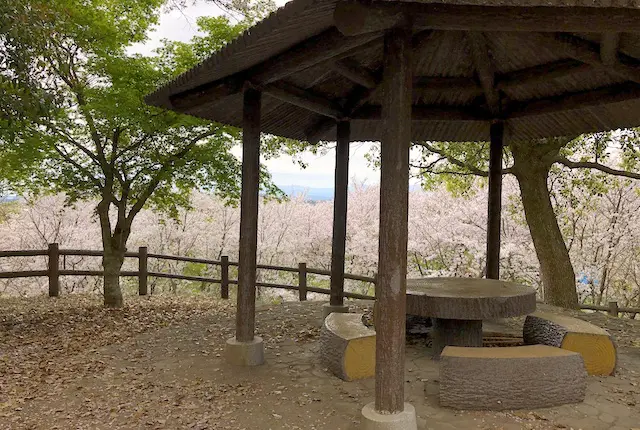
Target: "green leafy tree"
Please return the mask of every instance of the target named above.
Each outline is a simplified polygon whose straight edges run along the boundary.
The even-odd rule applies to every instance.
[[[100,222],[104,255],[104,305],[121,308],[123,301],[119,277],[133,221],[145,206],[175,216],[179,207],[188,207],[192,189],[208,190],[234,202],[239,196],[240,164],[230,151],[240,137],[237,129],[150,107],[143,102],[143,97],[175,74],[187,69],[240,33],[247,24],[231,24],[226,18],[203,18],[198,22],[205,35],[195,37],[191,43],[165,43],[153,58],[127,54],[126,49],[134,43],[144,41],[150,26],[157,21],[163,0],[29,0],[15,7],[9,20],[4,20],[0,45],[5,59],[1,73],[3,102],[7,101],[2,116],[0,167],[3,176],[16,190],[34,193],[65,193],[70,203],[77,200],[98,200],[95,211]],[[267,193],[278,193],[263,169],[262,181]]]
[[[638,164],[640,157],[640,141],[634,129],[621,132],[586,135],[573,139],[562,138],[541,140],[529,142],[509,142],[505,149],[505,166],[502,173],[514,175],[518,182],[525,216],[539,261],[545,301],[555,305],[572,308],[578,304],[574,271],[556,213],[562,211],[561,207],[554,209],[552,191],[562,193],[561,182],[567,179],[566,173],[572,169],[585,169],[597,171],[598,175],[590,174],[573,175],[571,180],[580,182],[581,186],[590,188],[596,192],[604,186],[601,173],[639,179]],[[462,193],[470,187],[474,181],[488,176],[489,143],[417,142],[413,146],[420,151],[420,158],[412,165],[418,170],[425,188],[444,181],[452,192]],[[559,183],[550,188],[551,179]]]

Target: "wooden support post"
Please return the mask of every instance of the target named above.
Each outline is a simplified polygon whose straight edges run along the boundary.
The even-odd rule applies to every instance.
[[[59,247],[58,243],[52,243],[48,245],[48,267],[49,289],[49,297],[59,297],[59,275],[60,277],[59,260],[60,255],[59,252]]]
[[[338,122],[337,129],[336,164],[335,166],[333,222],[332,249],[330,291],[330,306],[339,306],[343,305],[344,293],[344,279],[346,236],[348,185],[349,148],[350,140],[350,122]]]
[[[375,410],[380,413],[398,413],[404,410],[406,285],[407,263],[409,171],[409,150],[411,139],[412,67],[411,54],[411,30],[397,27],[386,34],[384,44],[384,63],[382,118],[384,122],[382,127],[381,156],[380,213],[378,274],[376,287],[377,315]]]
[[[490,149],[489,172],[489,186],[487,233],[486,278],[491,279],[499,279],[500,253],[500,242],[502,190],[502,157],[503,147],[504,125],[503,121],[496,121],[490,125],[490,134],[491,138]]]
[[[229,256],[221,256],[221,299],[229,299]]]
[[[138,273],[139,293],[140,297],[148,294],[147,282],[148,282],[148,247],[139,247],[139,264]]]
[[[619,311],[618,305],[617,301],[611,301],[608,303],[609,311],[608,309],[608,314],[611,316],[618,317]]]
[[[237,300],[236,323],[236,341],[241,342],[250,342],[254,340],[255,318],[256,267],[258,211],[260,158],[260,121],[261,93],[253,89],[246,89],[244,93],[243,120],[243,148],[242,171],[241,209]]]
[[[299,263],[298,273],[299,281],[299,301],[307,301],[307,270],[306,263]]]

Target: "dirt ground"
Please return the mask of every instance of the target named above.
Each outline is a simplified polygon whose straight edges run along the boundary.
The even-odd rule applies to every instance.
[[[178,297],[128,298],[128,307],[122,311],[103,311],[96,297],[69,296],[53,300],[42,298],[0,300],[0,429],[357,429],[362,406],[373,400],[374,381],[344,382],[328,373],[319,361],[318,342],[321,308],[320,302],[288,303],[258,307],[257,332],[265,340],[266,364],[256,368],[239,368],[228,365],[223,358],[225,340],[233,336],[234,310],[231,304],[207,297]],[[578,314],[609,329],[618,340],[619,365],[616,377],[589,377],[586,402],[579,404],[532,411],[488,412],[463,412],[440,408],[438,404],[438,364],[429,358],[429,351],[423,342],[408,342],[406,359],[406,398],[416,407],[419,429],[640,429],[640,322],[611,318],[604,314]],[[508,320],[498,324],[506,330],[518,330],[518,320]],[[366,307],[363,302],[351,302],[355,309]]]

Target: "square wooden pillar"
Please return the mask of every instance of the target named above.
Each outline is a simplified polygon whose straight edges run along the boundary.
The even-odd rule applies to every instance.
[[[253,89],[246,89],[244,93],[243,118],[243,148],[242,171],[241,208],[239,252],[236,322],[236,337],[227,341],[227,360],[233,364],[244,365],[256,365],[264,363],[263,341],[258,337],[254,336],[255,324],[255,316],[257,239],[259,189],[260,157],[260,129],[261,93]]]
[[[337,136],[336,159],[334,189],[333,226],[332,247],[330,291],[330,306],[342,306],[344,298],[344,277],[345,259],[347,216],[349,150],[350,138],[350,123],[347,121],[342,121],[337,123]]]
[[[494,121],[490,127],[490,136],[491,140],[490,144],[488,196],[487,244],[486,259],[486,278],[491,279],[499,279],[500,261],[501,231],[502,184],[502,164],[504,129],[504,123],[501,121]]]
[[[376,286],[377,325],[376,333],[375,411],[384,414],[396,414],[404,411],[405,335],[408,223],[409,157],[411,138],[412,82],[411,30],[403,28],[389,30],[384,39],[382,122],[383,135],[381,143],[380,216],[378,274]]]

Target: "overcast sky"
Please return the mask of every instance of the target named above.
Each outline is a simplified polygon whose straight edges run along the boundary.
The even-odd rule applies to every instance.
[[[331,150],[325,155],[317,156],[307,152],[301,156],[308,166],[306,169],[302,169],[288,157],[281,157],[265,162],[274,179],[275,183],[282,186],[296,185],[305,187],[324,188],[332,188],[335,162],[335,151]],[[196,32],[196,19],[201,16],[221,15],[220,9],[210,3],[199,2],[193,6],[163,14],[158,25],[147,42],[135,46],[132,51],[150,55],[154,48],[158,47],[162,39],[189,41]],[[379,172],[369,166],[364,156],[369,149],[371,145],[367,143],[352,143],[350,153],[350,180],[371,184],[379,182]],[[275,0],[280,7],[286,0]],[[236,155],[240,154],[239,147]]]

